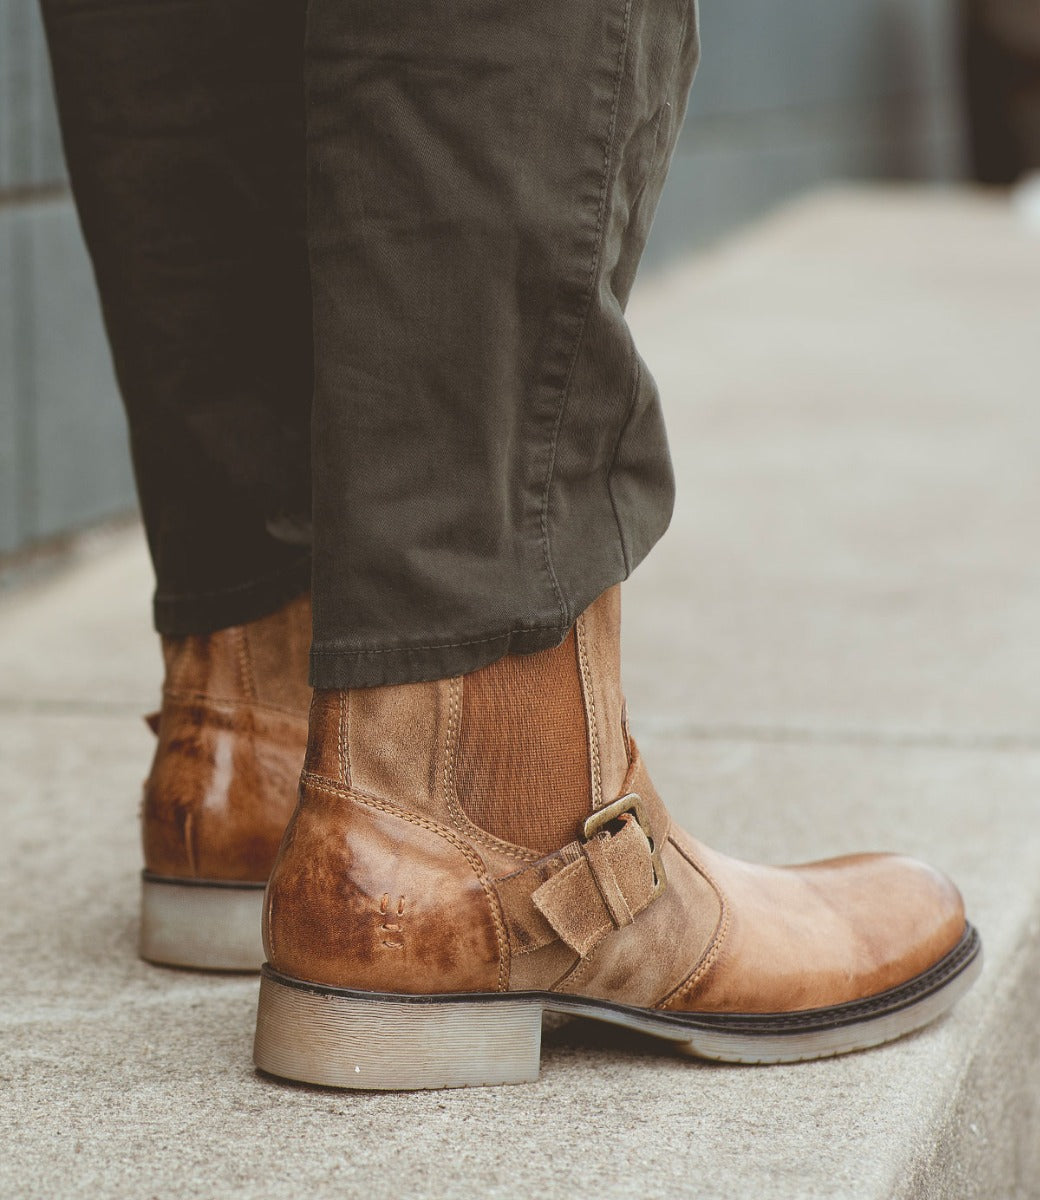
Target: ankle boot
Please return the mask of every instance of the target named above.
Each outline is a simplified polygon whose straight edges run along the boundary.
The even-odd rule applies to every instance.
[[[978,939],[952,883],[920,862],[890,855],[860,855],[788,868],[750,866],[713,851],[672,824],[627,730],[619,679],[619,600],[615,587],[583,614],[563,646],[531,656],[507,658],[462,678],[349,692],[316,692],[300,798],[267,888],[255,1063],[271,1075],[328,1086],[403,1089],[526,1081],[537,1077],[542,1012],[549,1009],[629,1026],[698,1056],[731,1062],[783,1062],[828,1056],[884,1043],[934,1019],[965,991],[981,964]]]
[[[221,970],[257,970],[264,960],[260,932],[263,890],[296,798],[296,786],[305,753],[310,695],[307,672],[311,614],[309,597],[301,597],[269,617],[207,635],[162,639],[165,673],[161,711],[148,719],[159,740],[145,786],[142,817],[144,857],[140,942],[141,957],[162,964]]]

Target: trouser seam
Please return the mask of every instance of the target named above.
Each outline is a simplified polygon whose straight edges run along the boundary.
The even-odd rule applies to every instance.
[[[339,656],[356,657],[366,655],[401,653],[442,649],[450,649],[476,645],[482,645],[502,640],[516,633],[558,630],[559,626],[555,623],[547,624],[518,626],[500,633],[474,639],[418,645],[409,644],[386,647],[343,648],[333,647],[312,647],[310,653],[314,656]]]
[[[632,568],[629,550],[623,524],[619,514],[612,481],[618,463],[625,434],[632,420],[638,398],[640,384],[642,377],[642,368],[638,354],[632,345],[633,380],[625,418],[619,431],[607,477],[607,490],[618,533],[622,554],[626,579],[631,574]]]
[[[607,490],[619,536],[626,578],[632,573],[631,556],[613,487],[613,477],[617,467],[626,433],[634,417],[643,375],[643,366],[633,341],[631,347],[631,361],[634,368],[632,387],[625,417],[619,431],[607,477]],[[665,95],[671,96],[682,59],[682,46],[689,28],[691,4],[682,0],[677,0],[681,24],[677,41],[679,48],[668,76]],[[654,131],[654,146],[650,163],[631,206],[633,211],[640,202],[657,165],[660,149],[661,131],[666,105],[662,105],[658,111]]]
[[[625,0],[623,24],[614,76],[611,109],[604,146],[601,180],[592,258],[583,297],[579,327],[575,339],[550,438],[548,461],[542,498],[540,522],[544,564],[558,603],[563,624],[570,625],[571,619],[553,564],[549,533],[548,512],[559,437],[571,389],[575,367],[586,330],[594,287],[602,252],[604,221],[609,193],[610,167],[614,154],[621,89],[630,36],[632,0]]]

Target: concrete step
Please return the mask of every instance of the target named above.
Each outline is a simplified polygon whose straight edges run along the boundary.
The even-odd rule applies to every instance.
[[[156,704],[160,661],[148,624],[149,571],[140,534],[124,533],[59,576],[0,599],[0,791],[7,820],[0,898],[4,976],[0,1007],[0,1194],[25,1197],[81,1196],[647,1197],[1009,1200],[1040,1196],[1040,1024],[1034,1014],[1040,976],[1040,453],[1040,340],[1036,335],[1040,252],[995,199],[871,190],[828,195],[796,208],[738,240],[642,286],[631,311],[642,349],[666,396],[681,496],[672,532],[626,589],[626,677],[635,726],[658,783],[679,817],[703,839],[733,854],[779,862],[876,847],[923,855],[958,879],[985,940],[988,965],[975,991],[943,1022],[905,1041],[860,1056],[788,1067],[730,1068],[676,1059],[651,1042],[571,1021],[548,1030],[540,1082],[525,1087],[395,1096],[285,1088],[254,1077],[249,1056],[256,982],[155,969],[136,961],[137,800],[152,741],[138,715]]]

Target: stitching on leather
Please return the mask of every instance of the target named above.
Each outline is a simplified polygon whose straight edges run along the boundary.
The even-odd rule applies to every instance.
[[[552,986],[551,991],[563,992],[565,984],[572,986],[581,985],[591,970],[597,954],[602,944],[602,940],[592,948],[584,958],[580,956],[574,967]]]
[[[469,819],[458,799],[455,766],[458,736],[461,720],[461,696],[464,683],[462,677],[455,677],[450,682],[448,721],[445,742],[445,755],[443,777],[446,803],[454,825],[469,837],[483,845],[525,863],[532,863],[540,860],[541,854],[500,839],[482,829]]]
[[[348,762],[348,743],[349,702],[345,692],[340,691],[338,698],[338,709],[339,713],[338,728],[338,744],[340,781],[349,786],[350,780]]]
[[[730,927],[730,910],[728,902],[720,886],[711,874],[694,861],[670,835],[668,841],[693,869],[710,884],[719,900],[721,908],[719,923],[712,941],[708,948],[688,976],[653,1007],[660,1008],[675,1000],[682,999],[699,984],[715,965]]]
[[[576,640],[579,666],[583,687],[583,695],[589,727],[589,748],[593,795],[593,810],[602,807],[603,801],[601,762],[599,751],[599,740],[594,691],[587,651],[585,614],[583,613],[576,623]]]
[[[308,771],[304,771],[301,779],[318,791],[363,804],[423,828],[447,841],[459,849],[471,866],[487,898],[499,949],[498,991],[505,991],[507,987],[510,949],[508,937],[497,894],[487,877],[485,865],[479,855],[452,830],[425,817],[351,788],[342,787]]]
[[[246,696],[250,699],[256,699],[258,695],[254,670],[252,664],[248,638],[245,628],[240,626],[235,631],[236,635],[235,639],[240,673],[240,681]]]
[[[452,821],[458,828],[462,829],[461,816],[456,791],[455,757],[457,748],[456,736],[458,731],[462,682],[457,676],[448,680],[448,710],[444,741],[443,784],[446,805]]]
[[[622,31],[614,73],[612,102],[604,148],[599,200],[594,237],[594,247],[583,298],[579,329],[575,338],[551,436],[545,482],[543,490],[540,522],[544,564],[558,602],[563,621],[567,623],[567,610],[553,565],[548,528],[548,513],[559,435],[570,394],[574,372],[587,326],[597,271],[602,257],[604,224],[609,193],[610,170],[617,130],[617,118],[630,32],[632,0],[625,0]]]

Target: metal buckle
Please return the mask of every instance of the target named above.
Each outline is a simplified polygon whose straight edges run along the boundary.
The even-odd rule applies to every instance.
[[[632,815],[648,839],[651,852],[651,862],[654,874],[654,889],[650,900],[655,899],[664,890],[667,881],[661,853],[661,847],[657,845],[651,831],[648,814],[640,796],[632,791],[590,815],[584,823],[583,835],[586,842],[612,822],[627,814]]]

